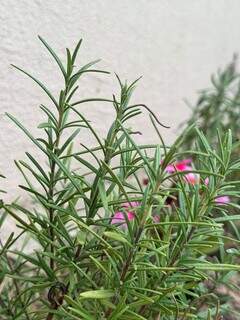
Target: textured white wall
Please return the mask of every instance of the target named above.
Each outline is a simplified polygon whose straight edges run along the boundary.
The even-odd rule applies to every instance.
[[[38,34],[42,35],[63,58],[65,46],[71,47],[83,36],[84,42],[79,63],[102,57],[101,67],[111,71],[115,71],[123,78],[133,80],[140,75],[144,75],[133,100],[148,104],[159,116],[162,121],[172,127],[169,131],[160,129],[169,143],[173,140],[177,126],[187,115],[189,111],[182,99],[186,97],[192,102],[196,97],[196,91],[209,85],[209,75],[220,66],[224,66],[231,58],[233,53],[239,51],[240,27],[239,17],[240,7],[240,0],[150,0],[123,0],[119,1],[107,0],[66,0],[62,1],[52,0],[45,1],[35,0],[0,0],[0,7],[0,143],[0,169],[8,178],[7,182],[1,183],[11,194],[7,197],[11,199],[18,195],[17,186],[20,175],[14,165],[12,160],[24,158],[24,151],[37,152],[24,135],[3,115],[6,110],[16,116],[36,135],[39,131],[35,128],[41,117],[38,107],[40,103],[48,103],[45,95],[28,79],[10,67],[10,62],[30,71],[50,87],[54,93],[61,87],[61,80],[55,64],[37,39]],[[116,82],[113,76],[89,75],[81,84],[79,96],[88,97],[92,95],[109,96],[116,91]],[[81,107],[91,120],[102,135],[107,123],[111,122],[112,108],[103,104]],[[143,114],[133,126],[141,128],[144,134],[139,140],[152,143],[156,138],[147,122],[147,115]],[[87,136],[83,134],[80,139],[86,143]]]

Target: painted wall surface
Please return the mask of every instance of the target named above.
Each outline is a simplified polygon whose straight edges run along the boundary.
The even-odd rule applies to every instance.
[[[134,101],[147,104],[158,115],[162,122],[171,126],[170,130],[160,129],[169,144],[173,141],[179,124],[188,116],[189,110],[183,100],[185,98],[195,102],[197,91],[209,85],[210,74],[230,61],[234,52],[238,52],[240,47],[240,27],[239,20],[240,4],[239,0],[126,0],[117,1],[109,0],[50,0],[46,1],[34,0],[0,0],[0,7],[0,144],[0,171],[7,175],[7,180],[1,183],[1,188],[5,188],[9,193],[5,198],[11,200],[19,195],[18,185],[20,180],[20,175],[13,163],[14,159],[24,159],[24,151],[32,152],[41,160],[39,153],[29,141],[4,115],[6,110],[21,120],[37,137],[39,130],[35,127],[43,119],[38,107],[41,103],[49,105],[47,98],[38,87],[22,74],[10,67],[11,62],[22,67],[35,75],[55,93],[61,88],[62,80],[55,64],[36,37],[41,34],[64,59],[65,47],[73,47],[80,37],[84,39],[81,55],[78,61],[80,64],[102,57],[99,67],[119,74],[121,78],[133,80],[141,75],[143,76],[135,93]],[[78,97],[109,97],[119,89],[114,75],[106,76],[92,74],[85,77],[81,83]],[[103,136],[113,116],[113,109],[108,105],[98,103],[81,107],[83,111],[97,129],[99,133]],[[157,140],[148,121],[148,117],[145,113],[132,124],[134,128],[141,129],[143,135],[137,139],[141,142],[151,143]],[[78,141],[90,145],[94,142],[83,131]]]

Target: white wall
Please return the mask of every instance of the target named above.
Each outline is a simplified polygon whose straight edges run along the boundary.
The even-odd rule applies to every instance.
[[[19,194],[17,187],[20,175],[14,165],[12,160],[24,158],[24,151],[37,152],[24,135],[3,115],[6,110],[19,118],[35,135],[39,132],[35,127],[42,117],[38,107],[40,103],[48,103],[45,95],[28,79],[10,67],[10,62],[30,71],[50,87],[53,92],[57,91],[62,84],[56,66],[38,40],[36,35],[41,34],[63,58],[65,46],[72,47],[81,36],[84,40],[79,63],[102,57],[101,67],[111,71],[115,71],[123,78],[134,80],[137,76],[143,75],[134,100],[149,105],[159,116],[164,123],[171,126],[170,130],[161,130],[169,143],[174,139],[177,126],[188,114],[188,108],[183,101],[184,97],[194,102],[196,91],[209,85],[209,75],[218,68],[229,62],[234,52],[238,52],[240,45],[240,24],[239,20],[240,0],[234,0],[126,0],[117,1],[109,0],[66,0],[62,1],[52,0],[45,1],[35,0],[0,0],[0,132],[0,169],[9,179],[1,185],[10,192],[8,199],[13,199]],[[116,82],[113,76],[90,75],[81,85],[79,96],[109,96],[116,91]],[[112,110],[108,105],[87,105],[82,109],[91,120],[102,135],[106,126],[111,120]],[[148,117],[145,113],[133,126],[141,128],[144,135],[140,138],[141,142],[153,142],[156,138],[147,122]],[[86,142],[87,137],[84,133],[81,139]]]

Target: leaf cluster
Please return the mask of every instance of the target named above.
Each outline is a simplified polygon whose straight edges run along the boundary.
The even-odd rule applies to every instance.
[[[45,134],[36,138],[14,115],[6,114],[33,143],[45,157],[45,162],[41,163],[31,154],[26,152],[25,160],[15,161],[25,180],[25,184],[19,186],[34,199],[32,207],[23,206],[18,200],[10,204],[2,203],[0,228],[8,215],[15,219],[20,234],[11,233],[8,239],[4,239],[0,249],[0,309],[1,319],[50,319],[83,320],[108,319],[114,320],[175,319],[219,319],[230,310],[225,296],[218,296],[215,291],[222,284],[235,288],[230,279],[240,271],[238,263],[240,236],[235,224],[240,215],[229,215],[229,206],[239,207],[233,203],[226,205],[218,204],[215,199],[222,195],[238,198],[240,194],[236,186],[240,183],[227,178],[240,169],[240,162],[232,160],[233,145],[231,130],[227,131],[223,138],[219,133],[216,149],[210,144],[204,134],[193,125],[183,132],[171,147],[165,145],[157,127],[161,124],[156,115],[144,104],[131,104],[131,97],[137,82],[125,83],[117,76],[120,91],[109,98],[76,99],[79,79],[87,72],[109,73],[94,67],[96,60],[77,69],[76,61],[82,41],[80,40],[73,51],[66,49],[67,62],[63,64],[57,55],[44,39],[38,37],[58,66],[63,78],[63,87],[56,98],[44,84],[29,73],[16,66],[16,68],[32,79],[49,98],[49,105],[39,106],[47,120],[38,127]],[[114,110],[114,119],[105,137],[100,137],[93,125],[81,112],[81,105],[94,103],[105,103]],[[135,143],[135,135],[139,133],[128,127],[128,120],[139,115],[143,109],[147,110],[159,141],[153,145],[143,145]],[[167,172],[166,167],[189,154],[196,157],[195,168],[190,172],[199,176],[199,183],[192,185],[185,182],[186,171]],[[180,151],[186,139],[192,131],[197,137],[195,150]],[[79,138],[84,129],[95,138],[95,145],[90,146]],[[234,235],[225,234],[224,223],[231,223]],[[120,212],[124,218],[117,223],[113,223],[116,212]],[[37,248],[29,253],[29,243],[37,243]],[[149,180],[145,186],[141,180],[143,175]],[[21,243],[21,249],[16,249],[16,242]],[[206,178],[210,179],[208,186],[204,182]],[[134,218],[128,218],[129,210]]]

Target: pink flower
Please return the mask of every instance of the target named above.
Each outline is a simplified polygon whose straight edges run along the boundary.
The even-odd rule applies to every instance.
[[[184,159],[180,161],[177,161],[175,164],[171,164],[166,167],[166,171],[169,173],[172,173],[178,171],[192,171],[193,169],[189,164],[193,163],[191,158],[187,158],[189,159]],[[190,183],[188,184],[194,185],[198,184],[200,181],[200,175],[195,173],[190,172],[185,175],[184,174],[184,178],[185,182]]]
[[[209,183],[209,177],[206,177],[204,181],[204,184],[207,186]]]
[[[193,173],[189,173],[185,175],[184,176],[184,180],[188,183],[192,185],[194,185],[199,184],[200,178],[199,174]]]
[[[122,208],[125,209],[125,213],[120,211],[115,212],[114,216],[111,219],[111,224],[121,224],[122,227],[127,228],[126,219],[127,216],[128,221],[132,221],[135,217],[135,214],[133,210],[130,209],[136,207],[137,207],[141,204],[138,202],[130,202],[122,204]]]
[[[136,201],[131,201],[133,202],[129,202],[122,204],[122,208],[132,208],[137,207],[141,204],[140,203]]]
[[[111,221],[111,224],[123,224],[121,225],[126,226],[125,220],[125,216],[124,213],[119,211],[120,212],[115,212],[115,213]],[[133,220],[135,216],[133,212],[129,212],[127,213],[126,214],[126,215],[129,221]]]
[[[160,218],[159,215],[154,215],[153,218],[154,223],[159,223],[160,222]]]
[[[190,159],[184,159],[180,161],[178,161],[174,164],[171,164],[166,167],[166,171],[169,173],[172,173],[176,171],[183,171],[192,170],[192,167],[188,165],[192,162],[192,159],[188,158]]]
[[[226,204],[230,202],[230,200],[229,196],[217,196],[219,197],[215,198],[215,202],[220,205]]]

